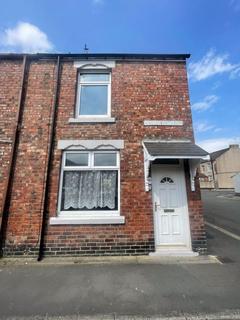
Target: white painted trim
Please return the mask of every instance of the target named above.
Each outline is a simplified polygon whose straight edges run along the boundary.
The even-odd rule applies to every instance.
[[[177,120],[172,120],[174,121],[170,120],[144,120],[144,126],[181,126],[183,125],[183,121]]]
[[[77,118],[70,118],[68,121],[68,123],[112,123],[116,122],[116,119],[113,117],[100,116],[98,117],[94,116],[92,117],[88,116],[86,117],[80,116]]]
[[[200,159],[206,160],[210,160],[210,156],[209,155],[205,156],[177,156],[179,155],[171,156],[152,156],[149,154],[147,149],[145,145],[145,142],[164,142],[162,141],[164,140],[143,140],[142,143],[144,155],[144,175],[145,191],[147,192],[151,190],[151,182],[149,177],[149,173],[150,163],[155,160],[158,159],[190,159],[190,166],[191,184],[191,188],[193,192],[195,189],[195,183],[193,183],[196,173],[196,163],[200,163]],[[168,143],[175,142],[186,142],[186,139],[185,141],[175,140],[177,141],[174,140],[170,141],[164,141],[165,142],[170,142]]]
[[[98,218],[107,217],[109,218],[121,216],[119,210],[109,211],[104,211],[106,210],[100,211],[90,211],[92,210],[86,211],[81,211],[75,210],[77,211],[60,211],[58,217],[65,219],[74,218],[83,218],[87,217]]]
[[[72,224],[76,225],[89,224],[124,224],[125,222],[125,217],[123,216],[102,216],[96,217],[92,216],[74,217],[70,217],[66,218],[66,217],[63,218],[60,216],[56,217],[51,217],[50,220],[50,225],[68,225]]]
[[[75,68],[79,68],[87,70],[90,69],[90,70],[95,69],[104,69],[113,68],[117,65],[116,64],[114,60],[77,60],[76,62],[75,60],[73,64]]]
[[[191,191],[195,191],[195,180],[197,169],[200,164],[200,159],[194,159],[192,157],[189,161],[190,180],[191,186]]]
[[[67,149],[72,150],[70,149],[79,150],[90,150],[99,149],[97,150],[106,149],[110,150],[119,149],[123,149],[124,147],[124,140],[58,140],[58,143],[57,148],[62,150]]]

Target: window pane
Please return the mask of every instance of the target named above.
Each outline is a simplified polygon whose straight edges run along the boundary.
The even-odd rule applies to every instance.
[[[99,85],[101,86],[95,85],[90,86],[86,85],[82,85],[81,87],[80,102],[80,115],[105,115],[107,114],[108,94],[108,86],[106,85]]]
[[[94,171],[64,171],[63,184],[61,210],[88,210],[86,211],[95,210],[117,210],[118,206],[118,178],[117,180],[118,172],[115,170],[110,171],[102,170]]]
[[[81,74],[80,79],[81,82],[92,82],[105,81],[109,81],[109,74],[94,74],[90,73],[88,74]]]
[[[66,160],[65,165],[68,166],[88,166],[88,153],[67,153],[66,156]]]
[[[95,153],[94,156],[94,166],[116,166],[116,153]]]

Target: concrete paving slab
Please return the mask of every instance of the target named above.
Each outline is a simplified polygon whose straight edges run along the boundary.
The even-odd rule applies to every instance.
[[[181,257],[177,256],[122,256],[115,256],[83,257],[56,257],[44,258],[42,261],[38,262],[37,259],[31,258],[23,258],[25,257],[17,258],[4,258],[0,260],[0,267],[6,265],[63,265],[68,265],[77,264],[81,265],[88,264],[203,264],[220,263],[217,256],[211,255],[206,255],[204,256],[196,256],[192,257],[184,256]]]
[[[44,316],[67,316],[73,314],[78,314],[91,316],[100,315],[126,315],[143,316],[166,315],[175,312],[175,316],[185,313],[196,314],[200,312],[211,313],[222,311],[229,309],[234,310],[239,307],[239,298],[240,284],[237,280],[237,264],[228,265],[214,264],[197,265],[193,264],[116,264],[54,265],[48,265],[2,266],[0,274],[0,313],[2,317],[29,317],[37,315]]]

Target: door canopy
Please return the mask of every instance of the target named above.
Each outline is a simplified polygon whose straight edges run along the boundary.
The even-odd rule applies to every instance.
[[[190,176],[191,180],[191,190],[195,192],[195,181],[196,171],[201,159],[209,160],[209,155],[207,152],[197,145],[188,140],[183,141],[181,140],[169,140],[165,141],[143,141],[144,159],[145,186],[145,190],[147,191],[151,190],[151,179],[149,176],[149,170],[151,162],[158,159],[188,159],[189,163]]]

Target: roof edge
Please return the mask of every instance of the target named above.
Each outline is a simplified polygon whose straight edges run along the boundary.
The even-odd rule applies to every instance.
[[[168,61],[184,61],[190,57],[190,54],[169,54],[137,53],[32,53],[34,54],[26,53],[0,53],[0,60],[15,60],[22,59],[24,55],[33,60],[44,59],[56,59],[58,56],[63,59],[73,60],[76,59],[88,60],[97,59],[103,60],[110,59],[126,61],[128,60],[135,61],[146,61],[150,60],[155,61],[163,60]]]
[[[228,148],[221,149],[210,153],[211,160],[213,160],[213,161],[220,157],[222,155],[229,150],[229,146]]]

